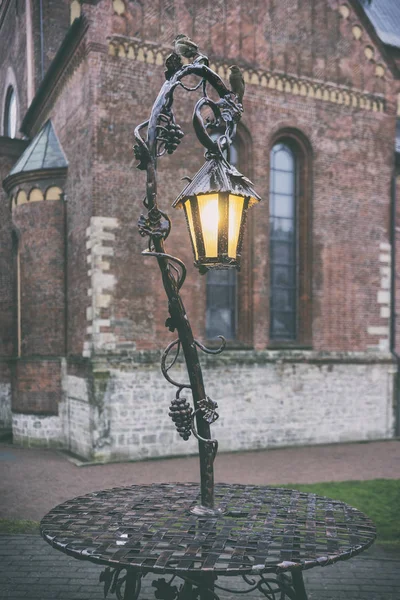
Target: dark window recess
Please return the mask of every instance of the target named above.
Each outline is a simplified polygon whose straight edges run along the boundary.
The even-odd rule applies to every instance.
[[[297,297],[298,293],[297,274],[297,260],[296,185],[296,162],[294,153],[288,145],[283,143],[278,143],[271,150],[270,205],[270,339],[278,341],[297,340]]]
[[[235,340],[237,329],[237,273],[235,269],[230,269],[226,270],[212,270],[207,273],[206,278],[206,335],[207,339],[212,339],[222,334],[227,340]],[[232,144],[230,150],[230,161],[233,166],[238,166],[238,149],[236,145]],[[211,137],[216,140],[219,134],[212,134]]]
[[[6,137],[15,138],[17,131],[16,125],[17,113],[16,95],[12,86],[10,86],[7,91],[5,104],[4,117],[4,136]]]
[[[230,269],[226,270],[212,270],[207,274],[206,291],[207,289],[206,302],[206,335],[209,340],[219,335],[223,335],[228,340],[233,340],[236,336],[236,313],[237,315],[236,300],[237,276],[235,269]]]

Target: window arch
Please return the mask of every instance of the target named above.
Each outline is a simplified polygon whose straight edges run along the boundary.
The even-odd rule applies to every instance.
[[[4,136],[12,138],[15,138],[17,133],[17,101],[16,94],[14,88],[10,85],[7,90],[4,109],[3,126]]]
[[[293,132],[288,131],[276,138],[272,146],[270,157],[270,195],[269,212],[270,234],[270,319],[269,336],[271,344],[309,346],[311,342],[311,269],[310,205],[311,201],[310,168],[310,152],[307,142]]]

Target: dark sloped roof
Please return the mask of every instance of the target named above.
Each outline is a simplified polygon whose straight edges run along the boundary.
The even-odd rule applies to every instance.
[[[249,206],[261,200],[260,196],[254,191],[252,182],[240,173],[238,170],[223,159],[215,158],[206,161],[206,162],[194,177],[192,181],[188,184],[173,203],[173,207],[177,207],[181,206],[184,199],[196,195],[205,194],[211,192],[226,192],[245,197],[250,196]]]
[[[384,44],[400,48],[400,0],[370,0],[370,2],[360,0],[366,14],[371,22],[378,36]]]
[[[33,139],[20,158],[9,173],[10,176],[19,173],[31,171],[68,167],[68,163],[62,148],[53,127],[51,120],[48,120],[41,130]]]

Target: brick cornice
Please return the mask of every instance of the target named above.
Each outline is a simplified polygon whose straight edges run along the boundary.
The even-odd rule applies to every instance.
[[[256,67],[240,65],[246,84],[253,85],[293,95],[307,97],[334,104],[376,112],[386,112],[386,100],[384,94],[374,94],[354,88],[320,80],[297,76],[277,71],[266,71]],[[163,46],[150,42],[142,42],[140,39],[114,35],[108,39],[109,46],[108,51],[110,55],[120,58],[134,60],[144,63],[162,66],[171,50],[168,46]],[[210,67],[214,70],[223,78],[229,79],[229,65],[231,61],[227,61],[220,58],[210,56]]]
[[[38,90],[30,106],[23,119],[20,130],[25,134],[30,136],[37,131],[44,118],[43,115],[49,112],[60,92],[67,78],[79,64],[85,55],[85,49],[84,38],[89,26],[88,22],[83,15],[75,20],[69,29]]]
[[[296,363],[324,365],[329,364],[347,365],[352,364],[366,365],[373,364],[394,364],[395,360],[392,354],[382,351],[356,351],[352,352],[303,350],[284,349],[286,350],[231,350],[221,354],[210,356],[206,355],[202,359],[207,367],[226,367],[232,365],[263,365],[272,363]],[[158,350],[139,350],[130,352],[125,355],[109,353],[102,355],[98,353],[90,359],[79,356],[68,356],[68,363],[82,363],[91,365],[94,371],[106,371],[122,367],[128,371],[140,368],[144,365],[158,365],[162,353]]]

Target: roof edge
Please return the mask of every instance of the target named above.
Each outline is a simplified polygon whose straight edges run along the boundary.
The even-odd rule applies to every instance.
[[[366,31],[374,43],[378,46],[383,58],[395,79],[400,79],[400,72],[393,58],[390,54],[390,50],[392,47],[384,43],[378,35],[371,21],[359,1],[360,0],[348,0],[348,1],[354,12],[361,22]]]
[[[179,208],[182,204],[185,198],[192,197],[203,194],[211,193],[226,192],[240,196],[253,198],[255,202],[261,201],[261,198],[254,189],[251,181],[226,161],[223,157],[214,156],[207,159],[195,176],[188,183],[175,200],[172,205],[173,208]]]
[[[54,93],[55,87],[69,67],[79,48],[82,40],[86,33],[89,27],[89,22],[83,15],[73,21],[56,55],[50,65],[23,119],[20,129],[20,131],[30,137],[34,128],[42,113]]]
[[[39,169],[24,172],[20,172],[12,175],[8,175],[2,182],[4,191],[5,190],[8,195],[17,184],[29,183],[41,180],[49,179],[57,179],[61,180],[65,179],[67,175],[68,167],[64,167]]]

